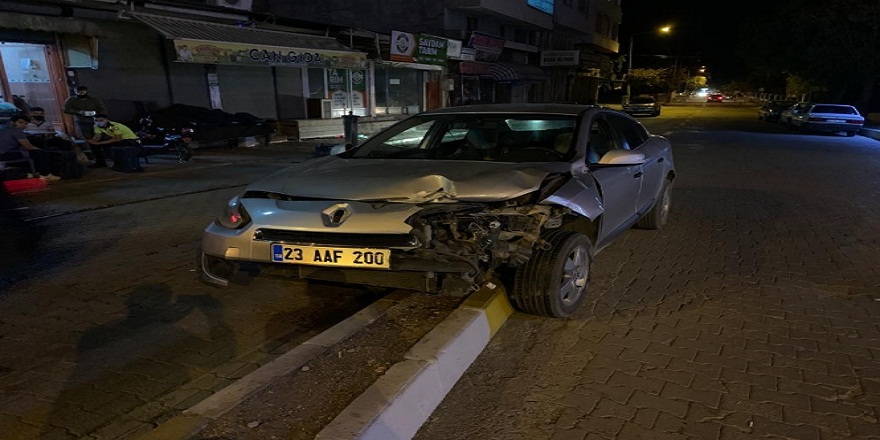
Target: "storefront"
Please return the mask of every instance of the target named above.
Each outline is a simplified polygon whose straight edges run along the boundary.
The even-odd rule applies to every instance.
[[[334,38],[184,19],[174,17],[136,13],[133,17],[155,30],[169,41],[169,82],[173,90],[193,86],[192,73],[202,75],[209,98],[210,107],[231,113],[246,112],[265,119],[295,119],[331,117],[340,117],[350,112],[360,115],[369,114],[372,103],[369,95],[370,73],[364,53],[351,50],[340,43]],[[191,65],[203,65],[202,73],[187,67]]]
[[[67,97],[72,68],[96,68],[98,64],[97,55],[100,27],[94,22],[72,18],[49,17],[11,12],[3,12],[0,16],[0,100],[11,102],[24,111],[31,107],[42,107],[49,121],[72,132],[72,121],[62,113],[61,108]]]
[[[520,53],[516,53],[510,49],[505,49],[506,44],[505,40],[477,32],[473,32],[469,41],[461,50],[459,55],[451,59],[450,69],[453,73],[455,83],[454,92],[450,97],[450,105],[497,103],[522,103],[535,101],[532,91],[534,86],[546,81],[547,77],[540,67],[520,62],[507,61],[501,59],[527,59]]]

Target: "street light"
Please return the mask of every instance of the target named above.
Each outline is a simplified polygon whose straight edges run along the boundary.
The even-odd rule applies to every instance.
[[[629,43],[629,47],[627,75],[631,74],[632,68],[633,48],[634,36],[638,35],[658,32],[663,33],[671,33],[671,26],[667,25],[656,30],[641,32],[630,34]],[[627,79],[627,101],[629,101],[631,94],[631,85],[628,77]]]

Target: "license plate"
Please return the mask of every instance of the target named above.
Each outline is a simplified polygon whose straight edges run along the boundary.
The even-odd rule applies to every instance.
[[[390,249],[353,248],[345,248],[314,246],[293,245],[274,243],[271,246],[272,261],[284,263],[357,268],[390,268]]]
[[[847,122],[845,120],[837,119],[829,119],[825,121],[828,123],[833,123],[840,124],[838,123],[843,123]]]

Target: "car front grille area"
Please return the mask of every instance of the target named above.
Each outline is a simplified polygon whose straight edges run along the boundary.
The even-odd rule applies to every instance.
[[[383,248],[418,247],[422,245],[416,237],[406,234],[364,234],[342,233],[332,233],[293,231],[261,228],[254,233],[254,240],[291,243],[306,245],[354,247],[374,247]]]

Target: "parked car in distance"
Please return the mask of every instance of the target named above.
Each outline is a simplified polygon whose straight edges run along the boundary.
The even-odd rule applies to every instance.
[[[228,202],[220,215],[204,231],[201,244],[200,269],[204,280],[219,285],[242,282],[262,273],[463,296],[492,281],[501,281],[517,310],[552,317],[569,317],[588,294],[593,257],[629,228],[660,229],[666,224],[671,204],[671,191],[676,175],[670,141],[650,132],[636,119],[620,111],[600,106],[553,104],[495,104],[452,107],[413,115],[369,137],[361,144],[339,154],[306,160],[253,182]]]
[[[622,106],[622,110],[626,113],[633,116],[644,115],[657,117],[661,114],[661,105],[653,96],[637,96],[630,99],[629,102]]]
[[[797,104],[797,101],[779,100],[771,100],[763,103],[758,110],[758,119],[761,120],[771,122],[778,121],[781,112]]]
[[[717,93],[707,94],[707,102],[719,102],[719,103],[724,101],[724,95],[722,94]]]
[[[806,132],[817,132],[842,133],[850,137],[855,135],[863,127],[865,119],[854,106],[842,104],[806,103],[801,102],[780,114],[780,123],[787,126],[791,129]]]

